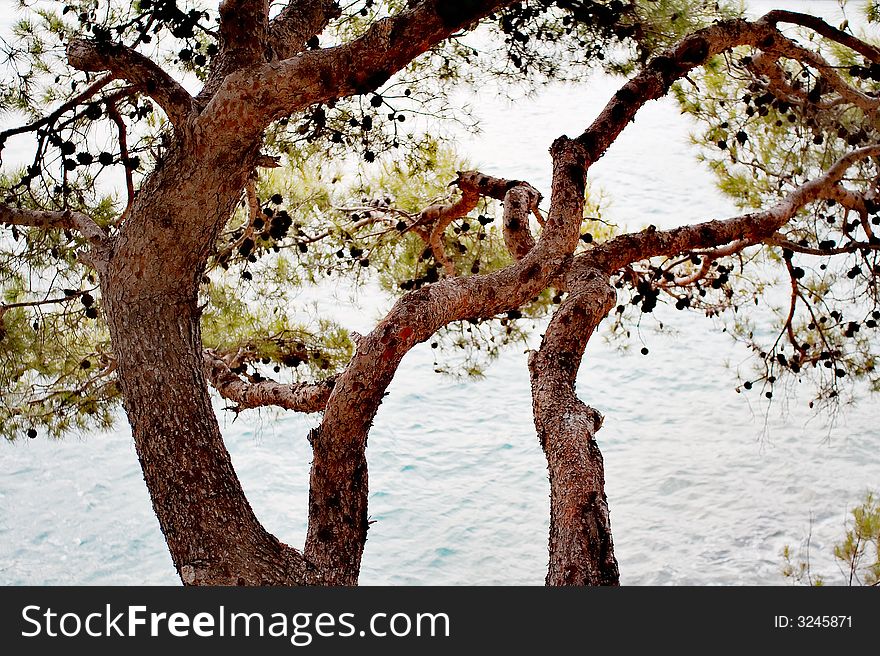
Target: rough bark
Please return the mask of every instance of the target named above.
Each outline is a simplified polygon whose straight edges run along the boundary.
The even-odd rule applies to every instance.
[[[198,284],[210,247],[238,199],[258,150],[255,144],[236,167],[201,158],[179,145],[172,148],[159,168],[145,181],[128,216],[114,240],[112,254],[101,277],[103,307],[110,330],[117,367],[118,381],[151,500],[176,567],[185,584],[288,584],[308,582],[308,568],[300,553],[281,543],[261,526],[249,505],[231,463],[212,408],[205,375],[197,303]],[[223,169],[227,175],[218,178],[212,172]]]
[[[569,293],[550,321],[539,350],[530,355],[529,362],[534,418],[539,440],[547,459],[551,490],[551,509],[547,585],[619,585],[619,572],[614,552],[607,501],[604,491],[604,468],[602,456],[594,437],[602,422],[602,416],[594,409],[584,404],[575,394],[575,381],[587,342],[597,326],[614,305],[616,296],[604,273],[594,268],[576,267],[565,277]]]
[[[177,571],[185,584],[208,585],[286,585],[307,582],[307,566],[301,554],[271,536],[259,523],[245,497],[224,444],[213,410],[202,370],[200,329],[195,295],[172,293],[161,300],[133,297],[125,281],[125,272],[117,269],[102,279],[103,300],[117,361],[118,380],[133,433],[134,443],[153,505]]]
[[[221,56],[225,61],[228,70],[234,70],[251,64],[262,63],[268,52],[268,20],[269,0],[222,0],[219,5],[220,23],[219,27]]]
[[[522,260],[535,245],[535,240],[529,228],[529,221],[531,213],[537,213],[537,207],[541,197],[540,193],[530,185],[521,184],[511,188],[505,199],[503,215],[503,235],[507,249],[516,260]]]

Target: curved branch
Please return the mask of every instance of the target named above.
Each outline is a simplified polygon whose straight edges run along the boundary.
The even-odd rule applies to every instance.
[[[454,263],[446,255],[443,243],[443,235],[447,227],[454,221],[467,215],[477,206],[481,194],[477,184],[477,178],[484,176],[476,172],[459,173],[459,177],[453,184],[457,185],[461,192],[461,198],[451,203],[432,205],[422,210],[416,222],[412,227],[427,227],[427,242],[437,262],[443,266],[447,276],[455,276]]]
[[[451,35],[506,5],[513,4],[513,0],[474,0],[464,3],[447,0],[424,0],[390,17],[378,20],[360,37],[344,45],[323,49],[307,51],[290,58],[239,71],[226,77],[203,111],[199,121],[207,132],[237,130],[243,143],[247,143],[258,136],[271,122],[303,107],[356,94],[364,94],[377,89],[414,59]],[[242,115],[251,117],[246,123],[241,121]]]
[[[334,378],[320,383],[283,384],[269,380],[257,382],[246,382],[233,373],[225,361],[209,349],[203,351],[206,378],[222,397],[235,403],[238,410],[260,407],[273,406],[292,411],[308,413],[319,412],[323,410],[334,386]]]
[[[797,352],[802,356],[805,354],[805,349],[797,340],[794,331],[793,322],[797,307],[797,303],[800,296],[800,292],[798,280],[791,258],[784,258],[785,264],[789,277],[791,289],[789,310],[784,323],[784,329],[790,343]]]
[[[504,197],[503,230],[503,235],[506,247],[515,260],[519,260],[526,256],[536,243],[529,227],[529,218],[532,213],[539,214],[537,209],[542,195],[533,187],[524,182],[511,188]]]
[[[827,38],[837,42],[861,54],[872,62],[880,63],[880,50],[856,37],[830,25],[820,18],[807,14],[785,10],[774,10],[767,13],[762,19],[769,24],[774,25],[781,23],[795,24],[806,27]]]
[[[676,286],[686,286],[692,284],[705,277],[709,272],[712,262],[718,258],[728,256],[738,252],[752,243],[746,240],[737,240],[729,244],[700,253],[703,256],[700,268],[693,273],[687,276],[673,278],[671,283]],[[660,286],[666,286],[661,281]]]
[[[367,471],[365,453],[367,433],[387,389],[404,355],[416,344],[426,340],[438,329],[447,323],[472,317],[488,317],[518,307],[541,292],[568,261],[578,242],[586,180],[585,156],[582,149],[570,139],[560,138],[552,145],[553,179],[550,213],[540,240],[522,260],[491,274],[447,278],[404,295],[372,332],[361,339],[354,357],[338,379],[326,407],[322,424],[312,435],[314,457],[310,482],[311,502],[317,510],[311,514],[304,556],[339,584],[353,584],[357,576],[344,574],[358,571],[367,529]],[[361,547],[353,552],[352,543]]]
[[[476,207],[480,197],[489,197],[505,202],[505,218],[509,211],[515,212],[518,219],[511,218],[512,230],[516,232],[516,236],[505,227],[505,240],[509,238],[523,241],[517,246],[518,256],[511,251],[517,259],[521,259],[535,243],[530,233],[526,236],[521,229],[521,225],[528,232],[528,212],[536,212],[542,196],[532,185],[519,180],[509,180],[486,175],[478,171],[458,171],[458,176],[449,186],[455,185],[461,190],[462,198],[450,203],[436,203],[423,209],[412,224],[403,231],[415,230],[430,247],[436,261],[443,265],[447,276],[455,275],[453,262],[446,256],[442,240],[443,234],[452,222],[467,215]],[[524,216],[520,216],[519,206],[523,206]],[[507,248],[514,248],[513,243],[509,243]]]
[[[120,44],[101,44],[76,38],[67,45],[67,54],[70,65],[79,70],[87,72],[109,71],[114,78],[124,79],[137,87],[153,99],[164,111],[175,128],[182,128],[193,107],[193,99],[187,91],[163,69],[147,57],[132,49]]]
[[[856,38],[833,28],[819,19],[792,12],[771,12],[756,21],[734,20],[722,21],[687,36],[676,45],[650,60],[647,66],[620,89],[595,121],[578,139],[588,152],[590,162],[596,161],[616,139],[645,103],[664,96],[672,84],[715,55],[739,45],[749,45],[766,50],[782,47],[794,56],[809,55],[812,63],[828,73],[829,82],[850,98],[873,109],[875,101],[846,85],[832,69],[826,69],[821,58],[787,39],[776,28],[777,22],[797,22],[864,55],[873,61],[880,61],[880,51]]]
[[[587,150],[590,162],[595,162],[617,138],[643,105],[666,94],[672,84],[715,55],[740,45],[772,44],[780,33],[764,21],[729,20],[720,22],[689,35],[676,45],[650,60],[646,67],[624,85],[607,104],[598,117],[577,139]]]

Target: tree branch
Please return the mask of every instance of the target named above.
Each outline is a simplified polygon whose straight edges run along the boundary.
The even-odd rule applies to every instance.
[[[220,24],[220,56],[224,61],[224,70],[229,71],[253,64],[263,62],[267,51],[268,37],[268,18],[269,4],[268,0],[222,0],[219,6]]]
[[[714,248],[740,239],[752,244],[770,238],[802,208],[808,204],[817,200],[835,197],[838,193],[837,184],[851,166],[861,160],[880,155],[880,145],[874,145],[855,150],[842,157],[829,168],[825,174],[798,187],[779,203],[769,209],[723,220],[717,220],[661,231],[652,226],[640,232],[620,236],[598,245],[580,256],[591,262],[593,266],[610,273],[630,263],[658,256],[670,256],[700,248]]]
[[[67,54],[70,65],[79,70],[87,72],[109,71],[113,77],[123,79],[136,86],[154,100],[164,111],[176,129],[182,127],[193,108],[193,100],[189,93],[163,69],[147,57],[132,49],[120,44],[101,44],[76,38],[67,45]]]
[[[327,404],[322,425],[311,435],[314,455],[311,480],[311,502],[321,507],[322,513],[311,516],[304,555],[322,571],[356,571],[362,550],[355,554],[358,562],[349,562],[352,553],[336,545],[356,543],[362,545],[366,540],[366,437],[374,416],[403,357],[413,346],[428,339],[436,330],[450,322],[473,317],[488,317],[518,307],[542,291],[567,262],[578,242],[586,181],[585,155],[581,146],[564,137],[555,141],[551,150],[553,158],[552,202],[545,228],[537,244],[522,260],[490,274],[448,278],[403,295],[374,330],[360,340],[355,355],[339,378]],[[340,508],[339,498],[346,500]]]
[[[415,230],[430,247],[436,261],[443,265],[447,276],[455,275],[453,261],[446,256],[442,238],[445,231],[452,222],[467,215],[476,207],[480,197],[488,197],[505,202],[505,227],[509,217],[511,228],[505,228],[505,240],[512,239],[508,246],[515,258],[520,260],[534,245],[534,239],[528,231],[528,219],[530,211],[538,214],[537,207],[542,197],[539,191],[529,184],[519,180],[510,180],[489,176],[477,171],[458,171],[456,180],[449,184],[459,187],[462,195],[460,199],[449,203],[436,203],[424,208],[404,231]]]
[[[69,211],[51,211],[16,208],[0,203],[0,224],[34,227],[48,229],[74,229],[80,232],[92,245],[103,249],[107,246],[109,239],[105,231],[92,219],[86,215],[79,212]]]
[[[269,24],[269,45],[276,59],[286,59],[302,51],[306,46],[308,40],[320,34],[330,21],[341,15],[341,10],[336,0],[291,0]]]
[[[510,188],[505,197],[503,217],[503,235],[506,247],[514,259],[520,260],[528,254],[535,245],[535,240],[529,228],[529,218],[531,213],[537,213],[537,208],[542,195],[533,187],[525,182]]]
[[[821,56],[787,38],[778,37],[774,45],[768,52],[811,65],[821,74],[823,78],[833,89],[837,91],[842,99],[860,108],[870,115],[874,114],[880,106],[880,99],[866,94],[845,82],[841,76],[837,73],[836,69]]]
[[[452,184],[457,185],[461,192],[461,197],[456,201],[449,203],[434,204],[422,210],[415,223],[410,228],[423,228],[427,243],[431,250],[436,261],[443,266],[447,276],[455,276],[454,263],[446,255],[443,243],[443,235],[447,227],[455,220],[465,216],[477,206],[481,193],[479,187],[480,178],[487,178],[474,170],[470,172],[459,172],[458,177]]]
[[[820,18],[807,14],[784,10],[774,10],[769,12],[763,17],[763,21],[775,26],[779,23],[785,23],[794,24],[806,27],[827,38],[837,42],[861,54],[871,61],[880,63],[880,50],[856,37],[830,25]]]
[[[737,240],[726,245],[711,249],[700,253],[702,256],[701,266],[698,270],[687,276],[673,278],[669,283],[665,284],[661,281],[657,283],[660,286],[669,286],[673,285],[682,287],[692,284],[705,277],[709,272],[712,262],[718,258],[728,256],[738,252],[752,243],[746,240]]]
[[[378,20],[361,37],[341,46],[304,52],[291,58],[240,71],[226,77],[202,113],[200,121],[206,132],[237,130],[243,143],[251,142],[273,121],[306,106],[356,94],[365,94],[378,88],[418,56],[459,30],[465,28],[502,7],[513,4],[513,0],[475,0],[463,3],[446,0],[425,0],[390,17]],[[243,115],[252,117],[247,123],[240,122]]]
[[[581,401],[575,393],[575,381],[587,342],[600,322],[614,306],[616,295],[608,280],[607,274],[583,264],[573,267],[565,277],[565,286],[570,292],[551,318],[538,351],[530,354],[528,363],[531,383],[534,419],[540,443],[547,458],[551,489],[550,559],[546,581],[547,585],[619,585],[618,565],[614,555],[608,508],[604,490],[604,469],[602,456],[594,437],[603,422],[601,414]]]
[[[0,146],[9,137],[15,135],[35,130],[44,125],[51,124],[66,112],[87,101],[96,94],[115,78],[111,75],[107,75],[97,79],[84,90],[75,96],[62,103],[59,107],[50,113],[26,125],[14,127],[0,132]]]
[[[818,248],[806,246],[791,241],[778,233],[776,233],[769,238],[764,240],[765,243],[778,246],[802,254],[816,256],[827,256],[841,254],[849,254],[865,250],[880,250],[880,243],[864,242],[853,241],[843,246],[828,248]]]
[[[237,404],[238,410],[260,407],[273,406],[298,412],[310,413],[323,411],[334,385],[334,378],[319,383],[283,384],[269,380],[257,382],[246,382],[232,372],[226,362],[211,350],[205,349],[203,353],[205,373],[209,382],[222,397]]]
[[[124,165],[125,176],[127,195],[127,200],[125,208],[116,221],[116,225],[120,224],[127,216],[135,200],[135,192],[132,169],[127,164],[129,156],[127,133],[127,128],[123,119],[115,103],[107,103],[107,116],[113,121],[117,128],[118,141],[120,150],[120,158]]]
[[[643,105],[666,94],[672,84],[713,56],[739,45],[773,44],[779,33],[772,26],[762,21],[729,20],[722,21],[687,36],[675,46],[654,57],[640,72],[626,83],[607,104],[595,121],[577,139],[586,149],[590,163],[595,162],[617,138]]]
[[[620,89],[595,121],[578,139],[588,151],[590,163],[596,161],[618,137],[621,132],[645,103],[665,95],[672,83],[684,77],[687,73],[713,56],[739,45],[749,45],[767,50],[781,47],[793,57],[808,56],[813,65],[821,68],[835,88],[849,99],[872,110],[877,102],[845,84],[833,70],[826,67],[821,58],[785,38],[775,27],[777,22],[796,22],[810,27],[819,33],[859,52],[873,61],[880,61],[880,51],[852,36],[835,29],[818,19],[791,12],[771,12],[755,22],[740,20],[722,21],[689,35],[676,45],[650,60],[647,66]]]

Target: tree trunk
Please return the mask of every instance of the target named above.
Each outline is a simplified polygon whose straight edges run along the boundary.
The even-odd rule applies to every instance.
[[[309,503],[309,526],[304,552],[307,561],[315,567],[316,583],[327,585],[357,585],[363,552],[367,538],[368,524],[368,468],[365,454],[368,426],[354,432],[353,437],[345,431],[335,429],[325,421],[321,427],[312,431],[310,438],[313,448],[313,461],[310,476]],[[347,406],[350,401],[343,399],[340,405]]]
[[[593,436],[602,424],[601,414],[578,399],[574,391],[576,375],[588,340],[594,329],[614,304],[615,295],[604,274],[594,269],[572,273],[566,278],[569,294],[552,318],[539,350],[530,356],[529,361],[535,423],[541,445],[547,458],[551,490],[551,509],[547,585],[619,585],[619,574],[613,546],[607,502],[604,492],[604,470],[602,456]]]
[[[204,369],[198,305],[198,287],[212,243],[237,203],[257,152],[257,143],[237,156],[212,156],[210,151],[179,143],[172,145],[153,173],[144,181],[134,205],[114,241],[113,254],[101,270],[103,304],[117,362],[118,379],[135,444],[153,506],[180,577],[185,584],[238,585],[295,584],[309,581],[306,563],[299,552],[283,544],[265,530],[254,515],[233,468],[212,407]]]
[[[103,283],[103,298],[117,359],[118,377],[146,485],[177,571],[185,584],[220,585],[258,585],[299,583],[305,580],[305,562],[296,551],[281,543],[261,526],[248,503],[234,470],[211,405],[202,366],[200,329],[195,297],[130,301],[125,286],[111,277]]]

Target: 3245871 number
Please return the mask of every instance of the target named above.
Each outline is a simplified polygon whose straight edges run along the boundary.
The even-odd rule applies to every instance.
[[[796,626],[799,628],[852,628],[852,616],[839,615],[841,616],[834,615],[828,616],[823,615],[821,616],[798,616],[796,619]]]

